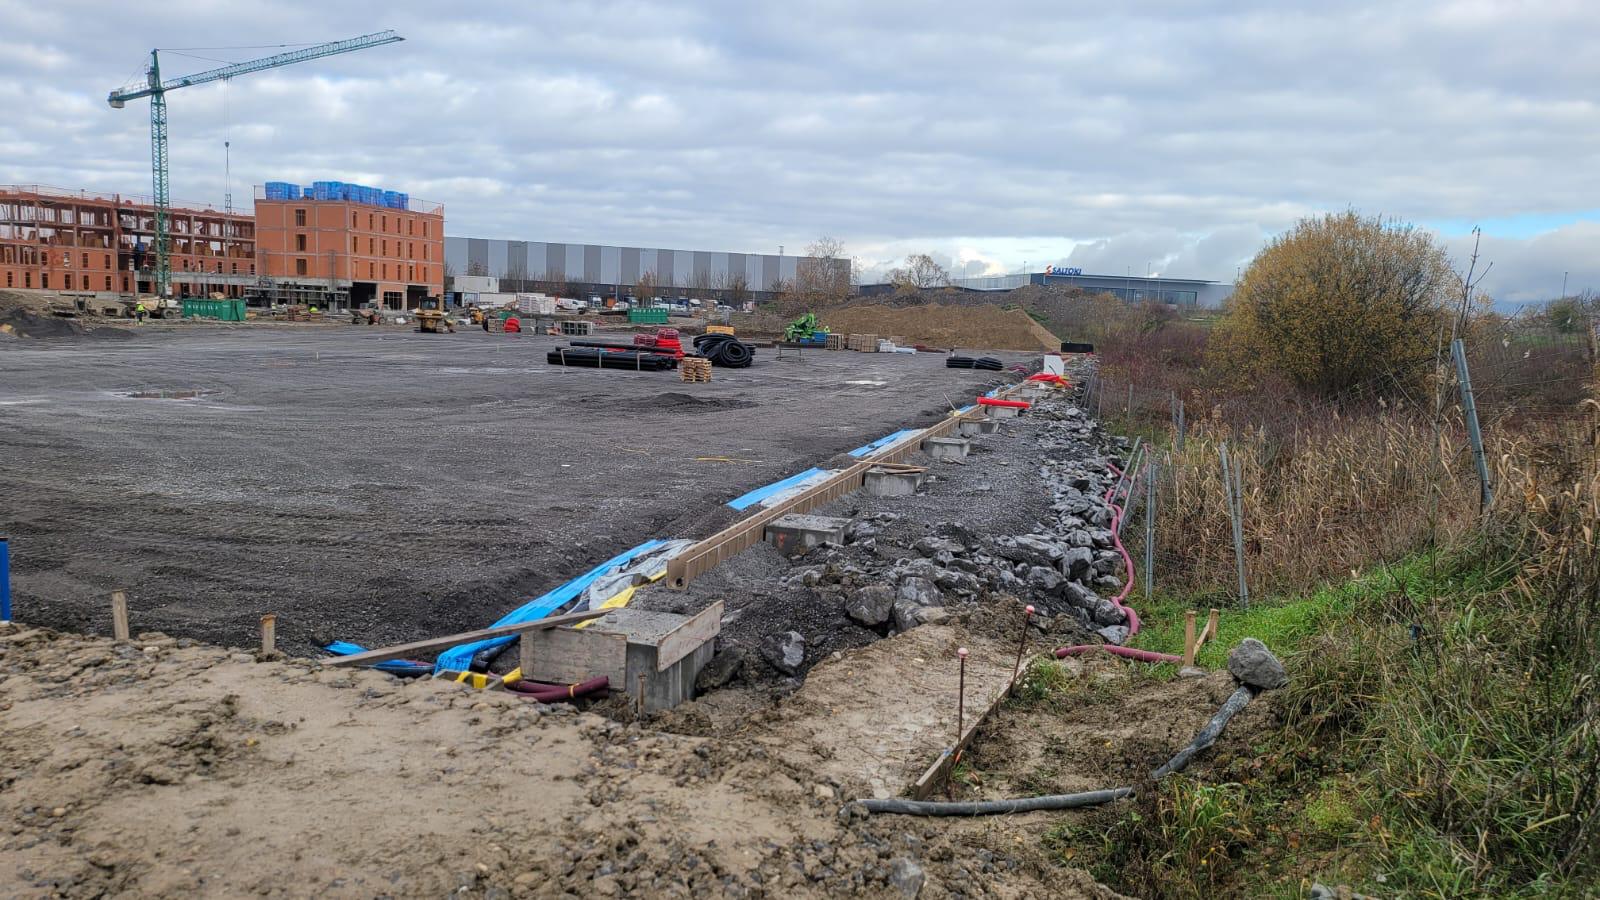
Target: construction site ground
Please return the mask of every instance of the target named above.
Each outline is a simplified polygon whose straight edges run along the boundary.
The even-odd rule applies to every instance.
[[[997,373],[943,368],[940,355],[761,350],[749,370],[718,369],[710,384],[683,384],[675,373],[600,371],[548,366],[544,357],[562,338],[463,332],[430,336],[396,328],[189,325],[138,329],[125,341],[13,340],[0,347],[0,477],[0,532],[10,537],[17,605],[31,623],[109,634],[108,592],[127,590],[135,628],[238,645],[252,640],[260,614],[277,613],[280,647],[303,653],[332,638],[381,645],[486,626],[523,601],[650,537],[701,537],[738,517],[726,500],[828,460],[898,429],[929,423],[997,381]]]

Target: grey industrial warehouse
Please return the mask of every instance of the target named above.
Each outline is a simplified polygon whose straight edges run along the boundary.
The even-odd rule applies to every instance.
[[[1131,302],[1154,300],[1181,307],[1219,308],[1232,293],[1233,285],[1216,281],[1158,276],[1104,275],[1085,274],[1081,269],[1048,265],[1043,272],[1013,274],[954,279],[953,286],[980,291],[1011,291],[1029,284],[1080,288],[1091,293],[1108,293]]]
[[[454,274],[495,276],[504,288],[571,285],[583,293],[608,294],[619,288],[626,295],[646,275],[663,291],[690,291],[709,296],[738,292],[757,299],[768,296],[780,282],[793,282],[800,273],[837,267],[848,273],[849,260],[801,256],[490,239],[446,236],[444,259]]]

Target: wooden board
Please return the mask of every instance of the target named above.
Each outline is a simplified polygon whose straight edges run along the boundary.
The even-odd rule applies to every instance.
[[[618,691],[632,690],[633,686],[627,683],[627,659],[628,641],[626,635],[589,629],[562,628],[529,633],[522,637],[521,673],[524,680],[562,684],[569,684],[603,676],[608,678],[611,689]]]
[[[718,635],[725,604],[720,599],[661,638],[656,646],[656,670],[661,673]]]
[[[497,637],[519,635],[535,631],[552,629],[605,615],[609,611],[602,609],[551,617],[534,621],[494,627],[374,650],[352,655],[324,659],[323,664],[330,666],[367,665],[450,648],[456,646]]]

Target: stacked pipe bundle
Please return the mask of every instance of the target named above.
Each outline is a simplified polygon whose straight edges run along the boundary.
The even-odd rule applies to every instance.
[[[709,333],[696,336],[693,342],[695,349],[715,366],[733,368],[749,367],[753,363],[755,346],[738,341],[732,334]]]
[[[547,363],[553,365],[607,369],[618,369],[638,371],[662,371],[674,368],[676,360],[669,356],[650,352],[592,347],[575,346],[550,350],[547,354]]]
[[[983,357],[975,358],[953,355],[948,357],[945,364],[946,368],[954,368],[977,369],[995,371],[1000,371],[1004,368],[1002,361],[992,357]]]
[[[676,328],[659,328],[653,335],[639,334],[633,336],[633,344],[637,347],[645,348],[658,352],[672,355],[678,359],[682,359],[684,355],[679,332]]]

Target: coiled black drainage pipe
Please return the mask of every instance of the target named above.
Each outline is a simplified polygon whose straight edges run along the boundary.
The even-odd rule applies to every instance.
[[[931,816],[967,816],[1018,813],[1042,810],[1056,810],[1098,805],[1134,796],[1132,787],[1120,787],[1113,789],[1016,799],[967,802],[918,801],[897,799],[866,799],[855,802],[867,812]]]
[[[754,346],[738,341],[733,335],[713,333],[696,336],[693,341],[694,348],[716,366],[731,368],[742,368],[750,366],[754,359]]]

